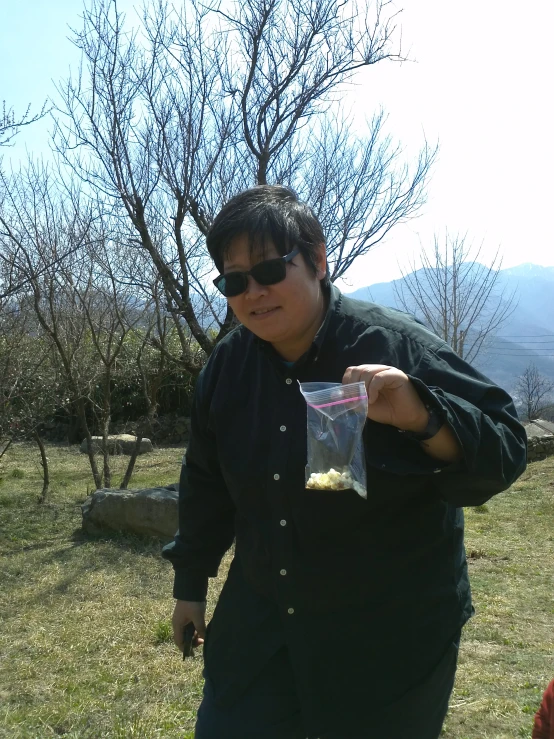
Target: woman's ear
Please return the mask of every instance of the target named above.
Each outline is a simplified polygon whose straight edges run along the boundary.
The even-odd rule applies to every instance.
[[[316,254],[316,269],[317,267],[316,275],[318,280],[321,280],[325,277],[327,269],[326,248],[325,243],[318,246]]]

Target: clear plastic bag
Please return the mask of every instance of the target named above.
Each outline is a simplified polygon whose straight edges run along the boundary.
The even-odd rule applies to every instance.
[[[308,463],[306,467],[306,487],[312,489],[331,490],[354,489],[362,498],[367,498],[366,471],[362,434],[367,417],[368,407],[367,393],[365,383],[360,382],[345,385],[333,383],[300,383],[300,389],[307,403],[307,431]]]

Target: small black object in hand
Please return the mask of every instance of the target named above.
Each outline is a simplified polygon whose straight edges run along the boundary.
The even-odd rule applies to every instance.
[[[193,622],[191,622],[185,626],[183,634],[183,660],[190,656],[190,657],[194,657],[194,652],[192,644],[195,632],[195,627]]]

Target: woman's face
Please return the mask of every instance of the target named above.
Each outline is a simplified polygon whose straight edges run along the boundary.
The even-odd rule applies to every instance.
[[[237,296],[228,298],[228,302],[239,321],[261,339],[270,342],[285,358],[300,351],[300,347],[307,343],[307,347],[301,353],[307,350],[321,323],[325,310],[324,299],[319,281],[325,276],[325,249],[322,245],[316,274],[308,267],[300,253],[287,264],[285,280],[276,284],[267,286],[260,285],[249,275],[247,291]],[[281,256],[272,244],[268,243],[264,251],[251,253],[248,236],[244,234],[233,240],[225,257],[223,267],[224,273],[235,271],[248,271],[259,262]]]

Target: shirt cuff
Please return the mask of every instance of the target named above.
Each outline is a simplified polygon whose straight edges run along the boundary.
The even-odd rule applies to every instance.
[[[203,573],[195,572],[189,570],[175,569],[175,574],[173,592],[173,597],[178,600],[183,600],[197,602],[203,602],[206,600],[208,588],[208,576]]]
[[[413,386],[424,404],[435,409],[440,416],[446,421],[447,419],[447,414],[441,404],[439,399],[427,385],[419,378],[408,375],[409,378]]]

